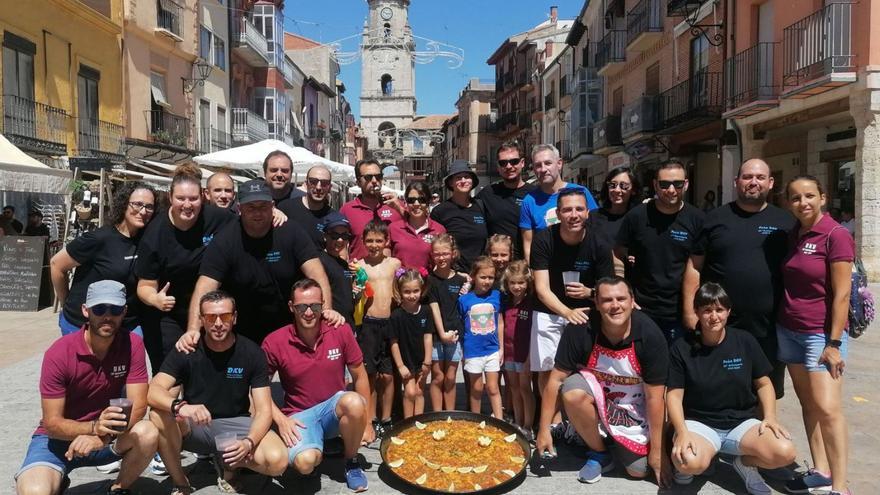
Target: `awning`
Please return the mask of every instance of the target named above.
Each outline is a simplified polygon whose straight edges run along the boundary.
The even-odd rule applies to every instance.
[[[31,157],[16,147],[0,133],[0,191],[8,191],[34,193],[67,194],[72,174],[69,170],[64,170],[52,168]]]
[[[111,172],[113,176],[122,176],[140,179],[145,182],[149,183],[158,189],[163,191],[167,191],[171,182],[171,179],[167,177],[151,174],[130,170],[115,169]]]
[[[151,72],[151,90],[152,96],[156,103],[162,106],[170,108],[171,106],[166,97],[165,84],[164,76],[162,74]]]
[[[200,165],[242,170],[249,170],[261,175],[263,159],[271,152],[278,150],[285,151],[291,158],[294,165],[293,173],[298,176],[305,174],[310,167],[316,164],[323,164],[330,170],[334,180],[349,182],[354,182],[354,167],[336,162],[316,155],[305,148],[291,146],[283,142],[269,139],[246,145],[197,156],[192,159]]]

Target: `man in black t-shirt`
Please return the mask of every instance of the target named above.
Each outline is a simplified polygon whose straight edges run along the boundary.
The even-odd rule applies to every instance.
[[[342,315],[351,328],[355,328],[353,313],[354,309],[353,282],[356,272],[349,263],[348,250],[352,237],[351,226],[348,220],[339,212],[333,211],[324,218],[322,223],[323,241],[323,250],[319,254],[319,258],[327,275],[330,285],[333,289],[332,301],[334,309]]]
[[[49,227],[43,223],[43,213],[37,210],[30,211],[28,218],[28,222],[23,232],[23,235],[28,236],[43,236],[50,237],[50,232]]]
[[[207,203],[211,204],[220,208],[229,208],[234,205],[235,197],[235,190],[233,180],[229,174],[222,172],[212,174],[207,180],[203,191],[204,199]]]
[[[2,217],[7,220],[12,227],[15,232],[6,232],[6,235],[16,235],[21,234],[24,227],[22,223],[15,218],[15,207],[11,205],[6,205],[2,211]]]
[[[632,289],[626,280],[617,276],[600,279],[596,286],[596,314],[588,325],[570,325],[565,328],[548,381],[542,392],[541,412],[536,448],[541,455],[555,455],[550,430],[558,399],[561,393],[562,405],[574,428],[590,449],[587,461],[577,477],[581,482],[594,483],[600,480],[603,473],[613,469],[615,459],[623,463],[629,476],[644,478],[651,469],[662,488],[669,485],[668,463],[663,461],[662,437],[665,415],[664,396],[669,360],[667,345],[660,330],[652,320],[634,309]],[[609,453],[600,433],[600,427],[613,442],[614,454]]]
[[[285,325],[290,317],[286,303],[293,283],[304,277],[312,278],[320,284],[325,294],[331,294],[331,288],[314,244],[300,227],[290,221],[279,227],[272,226],[273,204],[266,183],[260,178],[242,184],[238,194],[241,213],[240,220],[226,227],[211,243],[206,250],[193,294],[187,332],[178,340],[177,349],[191,351],[199,340],[198,299],[204,294],[222,287],[233,295],[238,303],[243,321],[247,321],[246,336],[259,343],[265,335]],[[332,308],[332,300],[325,302],[324,317],[337,326],[344,322],[344,318]]]
[[[306,180],[307,194],[300,198],[285,202],[279,209],[287,216],[289,221],[298,225],[310,236],[318,249],[322,249],[324,245],[322,222],[331,212],[337,212],[329,205],[329,195],[332,185],[332,176],[330,170],[325,165],[317,165],[310,168],[307,173]]]
[[[718,282],[731,297],[732,307],[730,325],[747,331],[756,337],[764,352],[775,366],[770,376],[779,399],[784,391],[784,364],[778,362],[775,326],[775,318],[782,291],[781,265],[787,252],[788,234],[798,222],[790,213],[766,202],[774,184],[769,166],[761,159],[751,159],[743,163],[734,181],[737,199],[708,213],[686,269],[682,286],[684,324],[687,329],[696,328],[697,318],[693,305],[694,295],[701,284],[707,282]]]
[[[150,419],[159,429],[160,437],[158,450],[175,487],[190,487],[189,481],[181,464],[180,449],[206,455],[215,455],[216,466],[222,467],[222,475],[217,479],[218,486],[224,493],[235,493],[235,470],[244,467],[269,476],[280,476],[287,468],[286,448],[278,435],[270,430],[272,423],[272,401],[265,355],[256,343],[233,332],[237,319],[235,299],[223,291],[212,291],[200,297],[198,304],[204,337],[191,354],[175,351],[166,357],[159,372],[150,383],[148,401],[151,408]],[[183,399],[170,389],[183,385]],[[225,434],[231,435],[229,439],[217,438]],[[255,412],[251,418],[249,411],[251,405]]]
[[[525,183],[522,178],[522,172],[525,162],[521,146],[516,141],[510,141],[502,144],[497,151],[497,171],[502,180],[482,189],[475,197],[483,203],[489,237],[495,234],[507,235],[514,240],[514,259],[522,259],[522,241],[519,230],[520,207],[523,199],[528,192],[534,189],[536,185]]]
[[[268,154],[264,160],[262,166],[264,178],[271,191],[272,198],[275,202],[275,207],[283,212],[286,208],[288,203],[296,200],[306,195],[304,191],[296,187],[295,183],[291,182],[293,174],[293,165],[292,160],[288,154],[281,150],[277,150]]]
[[[684,201],[684,195],[689,187],[684,164],[675,160],[670,160],[661,165],[653,182],[656,195],[655,199],[630,210],[623,219],[616,242],[615,254],[619,260],[627,260],[630,255],[636,259],[629,272],[637,303],[660,327],[670,343],[682,335],[682,321],[681,286],[686,264],[702,227],[705,213]]]

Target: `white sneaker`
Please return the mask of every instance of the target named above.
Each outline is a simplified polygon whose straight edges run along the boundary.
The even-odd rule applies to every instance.
[[[149,467],[151,474],[158,476],[165,476],[168,474],[164,463],[158,453],[156,453],[150,462]]]
[[[108,464],[95,467],[98,471],[104,474],[109,474],[114,473],[120,471],[121,461],[115,461]]]
[[[752,495],[772,495],[772,490],[766,483],[761,476],[756,467],[747,466],[742,463],[741,456],[737,456],[732,463],[733,468],[745,483],[748,493]]]

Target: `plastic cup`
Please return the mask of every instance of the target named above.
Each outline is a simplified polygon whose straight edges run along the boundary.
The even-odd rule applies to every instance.
[[[563,271],[562,274],[564,286],[571,283],[578,283],[580,280],[580,272],[576,271]]]
[[[219,453],[223,453],[231,446],[235,444],[239,439],[239,435],[234,432],[225,432],[214,436],[215,444],[216,448]]]
[[[125,432],[130,421],[133,404],[131,400],[127,398],[116,398],[114,399],[110,399],[109,406],[114,407],[118,407],[122,409],[122,414],[125,414],[125,419],[126,425],[121,427],[115,425],[112,429],[119,432]]]

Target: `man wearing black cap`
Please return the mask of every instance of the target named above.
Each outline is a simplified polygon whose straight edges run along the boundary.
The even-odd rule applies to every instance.
[[[450,198],[437,206],[430,214],[431,218],[445,227],[448,233],[454,237],[459,251],[459,256],[454,269],[461,271],[469,271],[472,262],[483,252],[488,236],[484,211],[477,201],[471,197],[471,193],[479,182],[477,175],[472,171],[466,160],[455,160],[449,168],[449,172],[444,179],[444,184],[451,192]]]
[[[217,235],[205,252],[191,301],[188,330],[179,340],[177,346],[179,350],[192,351],[199,338],[198,300],[208,292],[222,288],[231,294],[239,304],[242,325],[239,333],[258,343],[262,342],[264,336],[289,322],[290,316],[286,303],[292,286],[299,278],[308,277],[317,281],[325,294],[332,294],[326,274],[318,258],[318,252],[314,244],[300,226],[290,221],[279,227],[272,226],[273,202],[269,187],[263,179],[254,179],[241,185],[238,194],[241,215],[238,224],[230,225]],[[326,301],[323,316],[334,325],[341,325],[345,319],[332,308],[332,302]]]
[[[50,235],[49,227],[43,223],[43,215],[39,210],[34,210],[29,213],[27,226],[25,227],[23,235],[28,236],[42,236],[49,237]]]

